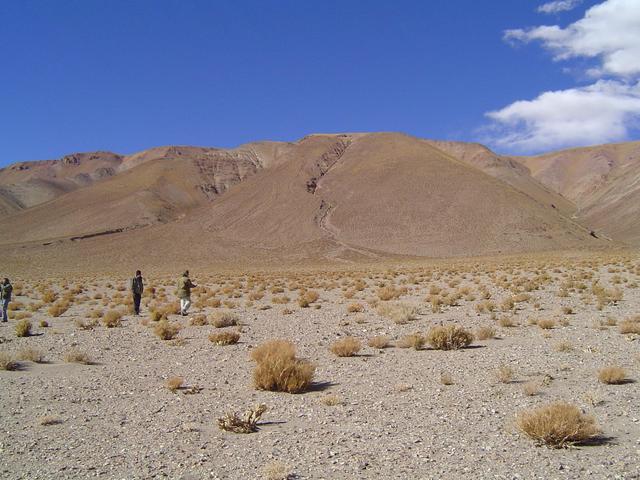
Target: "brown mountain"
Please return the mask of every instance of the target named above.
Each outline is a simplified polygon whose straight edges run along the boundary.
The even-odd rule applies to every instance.
[[[234,149],[190,147],[159,147],[128,156],[103,153],[75,155],[72,164],[61,161],[29,163],[26,171],[15,164],[0,172],[0,188],[13,200],[21,190],[21,200],[3,216],[0,243],[24,269],[36,261],[59,268],[73,258],[78,268],[138,264],[154,266],[281,262],[371,260],[393,257],[434,257],[491,254],[604,246],[612,242],[594,238],[585,227],[571,218],[577,205],[530,175],[529,168],[513,159],[500,157],[481,145],[424,140],[397,133],[311,135],[293,143],[275,142],[250,143]]]
[[[521,157],[517,159],[530,170],[532,176],[540,182],[573,202],[577,207],[575,218],[582,223],[615,239],[634,245],[640,245],[640,142],[628,142],[560,151],[534,157]]]

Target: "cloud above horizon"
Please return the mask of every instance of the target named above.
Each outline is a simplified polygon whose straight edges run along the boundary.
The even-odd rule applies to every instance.
[[[583,0],[554,0],[546,3],[538,7],[537,11],[541,13],[545,13],[550,14],[557,13],[565,11],[569,11],[575,8]]]
[[[504,40],[513,43],[541,42],[542,46],[551,53],[557,62],[580,58],[592,60],[592,64],[584,73],[589,77],[597,79],[594,84],[562,90],[544,92],[531,100],[519,100],[497,111],[488,112],[486,116],[494,122],[487,130],[489,134],[486,141],[501,148],[518,152],[536,152],[547,149],[602,143],[627,139],[630,131],[638,127],[640,116],[640,14],[640,2],[636,0],[607,0],[586,10],[583,18],[564,28],[557,25],[544,25],[526,29],[515,29],[504,31]]]

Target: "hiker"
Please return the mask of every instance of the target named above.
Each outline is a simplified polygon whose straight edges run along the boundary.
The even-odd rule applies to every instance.
[[[142,275],[140,270],[136,270],[135,277],[131,281],[131,290],[133,298],[134,312],[136,316],[140,314],[140,308],[141,298],[143,293],[144,287]]]
[[[178,281],[178,289],[177,294],[180,299],[181,315],[186,316],[189,308],[191,304],[191,289],[197,287],[191,281],[189,277],[189,272],[190,271],[186,270]]]
[[[0,297],[2,304],[2,321],[7,323],[8,319],[8,307],[11,300],[12,292],[13,288],[8,278],[5,277],[0,287]]]

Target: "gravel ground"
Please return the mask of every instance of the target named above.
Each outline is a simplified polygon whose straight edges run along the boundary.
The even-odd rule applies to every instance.
[[[412,267],[414,273],[437,272],[421,283],[406,282],[402,270],[393,280],[410,288],[398,301],[421,306],[418,318],[402,326],[380,316],[366,300],[376,296],[377,283],[395,277],[383,270],[363,273],[322,272],[304,278],[309,282],[338,281],[337,289],[316,288],[321,298],[309,308],[298,308],[296,292],[284,291],[293,301],[285,305],[272,303],[268,285],[264,298],[246,306],[246,296],[234,299],[242,327],[240,344],[222,347],[207,341],[214,326],[189,326],[189,317],[170,316],[183,325],[177,341],[160,341],[146,324],[149,308],[143,306],[143,317],[125,316],[121,327],[80,330],[75,322],[106,301],[94,297],[97,293],[112,299],[123,279],[87,279],[77,301],[61,317],[50,318],[45,305],[32,315],[33,336],[18,339],[14,332],[15,320],[0,324],[1,352],[16,353],[27,345],[43,352],[47,363],[20,362],[17,371],[1,371],[0,470],[1,478],[220,478],[269,478],[263,469],[274,462],[286,463],[289,478],[311,479],[380,478],[482,478],[501,479],[640,478],[640,341],[637,335],[622,335],[616,326],[601,326],[609,317],[619,321],[640,313],[639,271],[637,260],[623,265],[601,261],[594,271],[607,289],[619,274],[625,298],[600,310],[584,303],[578,292],[557,296],[565,276],[591,270],[585,266],[530,266],[494,271],[481,264],[448,272],[441,267]],[[557,400],[569,401],[596,418],[604,437],[593,445],[557,450],[541,447],[518,431],[514,421],[517,412]],[[510,294],[494,281],[502,276],[534,275],[535,269],[547,271],[553,279],[511,314],[519,325],[504,329],[487,313],[476,313],[479,297],[433,313],[425,298],[433,284],[451,291],[467,286],[476,291],[475,279],[487,285],[496,304]],[[312,391],[295,395],[254,390],[250,349],[271,338],[291,339],[301,355],[318,366]],[[365,339],[385,333],[394,339],[448,321],[470,328],[494,325],[498,338],[474,342],[470,348],[456,351],[369,348]],[[220,431],[215,420],[230,410],[242,411],[260,402],[268,405],[258,432],[246,435]],[[364,348],[356,357],[338,358],[328,350],[333,341],[350,334],[363,340]],[[598,369],[615,364],[624,367],[631,382],[607,386],[597,380]],[[187,386],[202,386],[200,393],[170,392],[165,385],[169,376],[182,376]],[[369,285],[350,299],[343,298],[342,278],[350,281],[360,275]],[[93,365],[64,363],[64,354],[73,346],[91,355]],[[529,317],[569,321],[547,331],[528,323]],[[28,304],[41,296],[27,280],[18,301]],[[513,381],[500,383],[495,372],[503,365],[513,369]],[[522,391],[526,382],[539,384],[539,392],[531,397]],[[265,278],[269,285],[297,274],[271,274]],[[193,307],[190,313],[211,316],[219,309]],[[347,306],[355,301],[364,305],[363,313],[347,313]],[[212,289],[222,280],[202,275],[203,284]],[[440,383],[443,372],[454,378],[452,386]],[[571,343],[571,351],[556,351],[560,341]],[[323,400],[334,395],[341,403],[329,407]],[[58,421],[51,425],[41,425],[44,416]],[[446,285],[453,277],[461,282],[452,289]],[[561,314],[561,307],[572,307],[574,314]],[[37,326],[44,318],[51,324],[47,329]],[[174,287],[167,287],[169,301]]]

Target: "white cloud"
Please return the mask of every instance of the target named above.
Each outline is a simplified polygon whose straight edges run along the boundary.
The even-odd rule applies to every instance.
[[[490,136],[486,140],[496,147],[524,153],[538,152],[544,150],[625,140],[640,124],[640,0],[607,0],[587,10],[583,18],[564,28],[557,25],[546,25],[525,29],[507,30],[503,36],[508,41],[528,43],[539,40],[545,48],[552,52],[556,61],[562,61],[574,58],[587,58],[596,60],[596,64],[589,66],[585,73],[600,80],[591,85],[541,93],[535,99],[517,101],[501,109],[485,114],[494,122],[489,128]]]
[[[517,101],[500,110],[487,113],[488,117],[494,121],[490,136],[487,141],[501,148],[519,152],[538,152],[549,149],[611,142],[626,138],[630,128],[640,120],[640,82],[633,84],[612,80],[601,80],[587,87],[545,92],[534,99]]]
[[[552,51],[556,60],[563,60],[579,57],[597,58],[601,64],[598,68],[592,69],[591,74],[621,76],[629,77],[640,74],[640,0],[608,0],[587,10],[583,18],[565,28],[556,25],[548,26],[540,26],[528,29],[507,30],[504,35],[505,39],[526,42],[541,41],[544,47]]]
[[[538,7],[537,11],[541,13],[551,14],[571,10],[577,6],[582,0],[557,0],[548,2]]]

